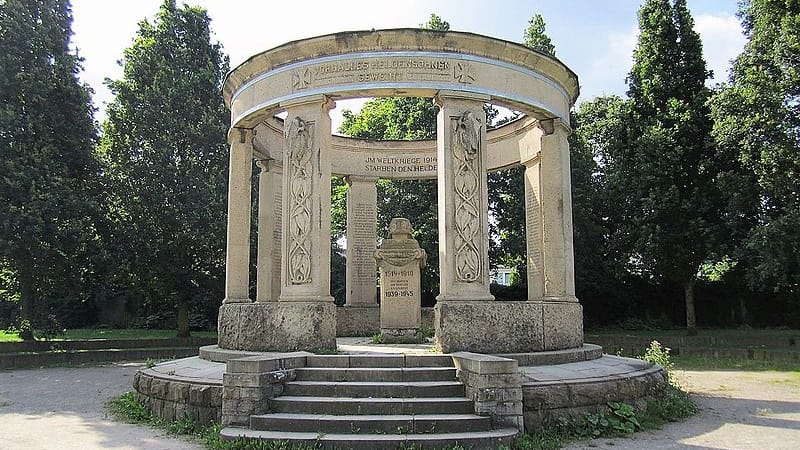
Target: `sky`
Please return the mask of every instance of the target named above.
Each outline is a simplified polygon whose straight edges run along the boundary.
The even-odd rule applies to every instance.
[[[581,87],[579,103],[601,95],[615,94],[625,96],[626,89],[625,78],[631,67],[633,51],[637,41],[637,12],[643,0],[414,0],[392,1],[330,0],[277,1],[255,0],[178,0],[178,4],[198,5],[208,10],[214,40],[219,41],[230,58],[232,68],[245,61],[248,57],[290,41],[342,31],[410,27],[416,27],[427,21],[432,12],[450,23],[452,30],[470,32],[521,43],[529,18],[537,13],[542,14],[559,59],[578,75]],[[139,20],[155,17],[162,0],[72,0],[74,22],[72,44],[84,59],[81,79],[93,86],[97,120],[103,120],[105,105],[114,98],[103,84],[103,79],[121,79],[122,70],[118,63],[136,35]],[[726,80],[731,60],[739,54],[745,44],[737,14],[736,0],[687,0],[688,5],[694,17],[696,30],[703,40],[704,56],[715,76],[710,85]],[[363,101],[338,101],[337,109],[358,110]],[[335,130],[341,115],[334,111],[333,119]]]

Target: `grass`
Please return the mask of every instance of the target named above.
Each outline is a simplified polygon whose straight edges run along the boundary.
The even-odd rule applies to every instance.
[[[68,329],[65,334],[54,339],[54,341],[65,340],[117,339],[143,339],[166,338],[172,338],[176,337],[176,330],[131,329],[97,329],[86,328],[82,329]],[[21,340],[17,333],[11,333],[5,330],[0,330],[0,342],[20,342]],[[190,334],[194,337],[217,337],[216,331],[194,331]]]
[[[671,357],[676,369],[685,370],[695,370],[702,371],[719,370],[742,371],[765,371],[792,372],[800,374],[800,363],[793,361],[765,360],[755,360],[735,358],[719,358],[686,356],[677,355]]]
[[[780,328],[699,328],[697,336],[721,337],[734,336],[773,337],[793,337],[800,336],[800,330],[796,329]],[[585,335],[607,335],[644,336],[648,337],[659,336],[687,336],[687,330],[684,328],[660,329],[649,329],[631,330],[619,328],[600,328],[596,329],[586,329]]]

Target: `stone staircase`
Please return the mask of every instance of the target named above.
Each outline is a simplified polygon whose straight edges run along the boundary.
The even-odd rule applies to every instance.
[[[245,438],[288,441],[293,444],[317,445],[327,449],[355,449],[438,448],[458,444],[468,449],[495,449],[500,443],[509,442],[519,431],[515,428],[493,429],[490,417],[475,416],[473,401],[465,396],[465,387],[457,380],[452,358],[445,355],[420,356],[412,358],[401,355],[331,355],[309,357],[306,367],[295,369],[295,379],[285,383],[283,394],[269,401],[270,414],[251,415],[249,428],[227,427],[220,433],[224,439]]]

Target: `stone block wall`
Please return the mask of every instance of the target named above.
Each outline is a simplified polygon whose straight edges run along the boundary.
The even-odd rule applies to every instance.
[[[155,372],[147,370],[140,370],[134,375],[133,386],[137,394],[137,399],[146,405],[150,413],[167,421],[179,420],[186,417],[203,424],[219,423],[222,403],[222,385],[203,384],[196,381],[160,378]]]
[[[227,362],[226,370],[223,376],[221,414],[221,424],[226,425],[248,425],[251,415],[269,412],[269,400],[281,395],[284,390],[285,383],[295,379],[295,368],[305,366],[308,353],[302,352],[296,352],[272,356],[262,355],[232,359]]]
[[[625,402],[641,410],[646,408],[647,403],[665,384],[665,371],[659,366],[653,366],[636,372],[610,377],[602,377],[523,384],[522,389],[525,428],[529,430],[534,430],[544,425],[551,424],[562,418],[573,418],[598,411],[607,407],[608,402]]]
[[[493,426],[498,427],[514,427],[524,432],[522,381],[521,376],[518,371],[518,364],[516,360],[489,355],[466,352],[458,352],[451,355],[455,364],[459,381],[465,385],[466,391],[466,396],[474,402],[476,415],[491,417]]]

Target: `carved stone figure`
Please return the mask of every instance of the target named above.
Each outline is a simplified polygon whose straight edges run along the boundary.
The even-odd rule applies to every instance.
[[[288,201],[290,205],[288,223],[290,243],[287,256],[289,279],[292,284],[305,284],[311,282],[311,242],[310,237],[312,218],[312,171],[311,162],[313,154],[313,127],[297,116],[288,122],[285,136],[288,146],[290,166],[288,171],[289,183]]]
[[[454,186],[456,195],[455,199],[454,220],[456,229],[454,258],[457,280],[465,282],[474,282],[479,279],[482,273],[479,242],[481,226],[480,219],[480,169],[479,165],[481,122],[471,111],[466,111],[453,121],[452,136],[452,153],[455,159],[455,173]]]

